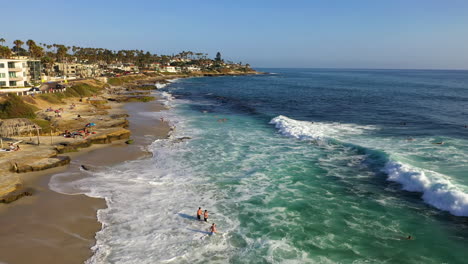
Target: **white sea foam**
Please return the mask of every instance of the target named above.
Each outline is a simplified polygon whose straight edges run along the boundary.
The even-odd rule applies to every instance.
[[[425,202],[441,210],[447,211],[456,216],[468,216],[468,194],[455,185],[448,176],[429,170],[420,169],[394,160],[389,160],[386,164],[383,170],[388,176],[388,180],[397,182],[401,184],[404,190],[423,193],[422,197]],[[279,131],[283,135],[301,140],[314,140],[325,141],[329,139],[350,140],[346,136],[359,135],[377,129],[375,126],[364,126],[352,124],[328,123],[301,121],[296,120],[280,115],[270,121]],[[384,152],[385,149],[378,149]],[[348,143],[357,143],[348,141]]]
[[[171,263],[190,262],[194,259],[211,260],[209,252],[226,252],[228,234],[239,224],[221,214],[212,213],[210,218],[221,226],[222,235],[208,236],[209,224],[197,221],[194,216],[196,209],[200,206],[214,211],[216,203],[217,189],[202,175],[197,174],[189,164],[180,159],[184,154],[191,151],[186,142],[175,143],[170,140],[157,140],[147,148],[154,153],[152,158],[130,161],[111,167],[101,168],[97,167],[90,171],[81,171],[90,177],[73,177],[68,173],[57,174],[53,176],[49,185],[55,191],[68,194],[77,194],[82,193],[92,197],[105,198],[108,208],[98,211],[98,219],[102,224],[102,230],[96,234],[96,245],[92,248],[95,254],[85,263]],[[176,136],[193,136],[199,133],[195,128],[187,128],[186,121],[171,111],[150,113],[141,113],[150,118],[156,119],[163,115],[178,127]],[[166,94],[167,99],[172,96]]]
[[[175,78],[173,79],[168,79],[167,81],[171,83],[174,83],[180,80],[180,78]]]
[[[161,83],[157,82],[155,85],[157,89],[161,89],[167,86],[167,83]]]
[[[321,141],[331,139],[338,139],[344,135],[351,135],[362,134],[377,129],[375,126],[365,126],[353,124],[331,123],[317,122],[301,121],[295,120],[281,115],[270,120],[270,124],[274,124],[281,134],[290,137],[302,140],[319,140]]]
[[[397,182],[402,184],[404,190],[416,192],[422,192],[424,201],[441,210],[448,211],[452,214],[458,216],[468,216],[468,194],[464,192],[452,183],[448,177],[439,173],[433,171],[420,169],[401,163],[393,161],[388,161],[383,170],[388,176],[388,180]]]
[[[172,106],[172,102],[173,102],[175,98],[170,93],[163,91],[161,92],[159,91],[156,93],[159,98],[160,98],[159,101],[160,101],[164,104],[163,105],[170,107]]]

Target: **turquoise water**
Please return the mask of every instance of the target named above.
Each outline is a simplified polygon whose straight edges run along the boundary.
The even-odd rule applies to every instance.
[[[90,177],[68,183],[79,192],[106,198],[109,208],[98,213],[104,228],[97,235],[97,244],[91,263],[390,263],[464,263],[468,255],[468,211],[466,130],[463,126],[468,113],[465,106],[468,101],[468,73],[461,71],[360,71],[275,69],[276,74],[260,76],[185,79],[172,84],[164,89],[176,98],[166,100],[173,109],[159,113],[139,113],[150,119],[165,117],[177,128],[171,139],[155,141],[149,148],[154,154],[154,158],[127,162],[99,172],[90,172]],[[193,216],[199,206],[210,211],[210,222],[215,222],[221,233],[214,236],[207,235],[209,225],[195,220]],[[53,179],[50,185],[57,190],[64,187],[55,184]],[[175,139],[185,136],[192,138],[181,142]],[[413,240],[403,239],[409,235],[414,236]],[[70,176],[59,174],[55,179]]]

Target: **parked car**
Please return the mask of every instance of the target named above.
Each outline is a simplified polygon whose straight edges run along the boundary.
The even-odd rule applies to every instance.
[[[60,84],[56,84],[55,90],[56,89],[62,89],[66,88],[65,85]]]
[[[40,91],[40,88],[36,87],[33,87],[28,90],[30,92],[35,92]]]

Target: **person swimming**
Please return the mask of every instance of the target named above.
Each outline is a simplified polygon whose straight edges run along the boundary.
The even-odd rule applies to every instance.
[[[202,210],[200,206],[199,209],[197,211],[197,219],[200,220],[201,220]]]

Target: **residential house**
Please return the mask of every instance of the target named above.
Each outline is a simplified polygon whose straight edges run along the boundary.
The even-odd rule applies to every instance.
[[[176,73],[180,72],[181,70],[181,68],[180,67],[172,66],[162,66],[160,69],[161,72]]]
[[[197,66],[193,65],[186,67],[186,70],[189,72],[196,72],[201,71],[201,68]]]
[[[83,78],[97,77],[101,76],[103,72],[101,68],[100,68],[98,64],[79,64],[76,69],[76,73],[78,77]]]
[[[76,78],[77,76],[77,68],[78,68],[80,64],[74,63],[56,63],[54,66],[55,71],[57,72],[62,76],[69,78]]]

